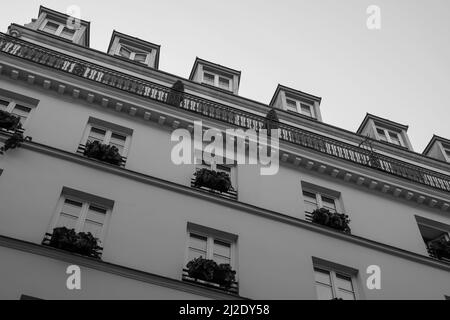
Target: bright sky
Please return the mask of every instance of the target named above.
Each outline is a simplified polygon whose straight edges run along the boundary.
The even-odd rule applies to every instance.
[[[408,133],[415,150],[421,153],[434,133],[450,139],[450,1],[446,0],[291,0],[229,0],[225,1],[209,0],[132,0],[122,1],[90,0],[19,0],[11,1],[1,0],[0,31],[5,33],[10,23],[24,24],[37,17],[39,4],[64,13],[70,5],[80,6],[82,19],[91,21],[91,48],[106,51],[113,29],[161,45],[160,69],[187,78],[196,56],[242,71],[239,95],[268,104],[278,83],[322,97],[321,109],[324,122],[352,131],[356,130],[367,112],[410,126]],[[366,25],[367,16],[366,10],[369,5],[378,5],[381,10],[381,30],[369,30]]]

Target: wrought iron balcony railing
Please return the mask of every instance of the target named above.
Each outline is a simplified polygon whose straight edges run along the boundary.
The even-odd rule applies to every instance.
[[[172,105],[174,105],[168,97],[173,92],[171,88],[148,81],[70,56],[5,34],[0,34],[0,53],[5,54],[29,61],[52,69],[60,71],[137,95]],[[367,167],[443,191],[450,192],[450,176],[412,164],[353,145],[282,123],[278,123],[279,131],[281,140],[359,165]],[[265,125],[265,117],[235,108],[187,93],[177,93],[182,95],[179,105],[174,106],[200,116],[224,122],[236,127],[258,130]]]

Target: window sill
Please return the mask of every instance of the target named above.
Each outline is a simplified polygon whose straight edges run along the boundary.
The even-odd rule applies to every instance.
[[[234,281],[230,288],[223,287],[216,283],[193,278],[189,277],[189,276],[186,269],[183,269],[182,280],[183,281],[190,283],[196,284],[209,288],[211,288],[227,292],[231,294],[235,294],[238,295],[239,293],[238,287],[238,283]]]

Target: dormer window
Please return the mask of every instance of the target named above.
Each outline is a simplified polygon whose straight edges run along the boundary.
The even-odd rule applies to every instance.
[[[429,157],[450,163],[450,140],[436,135],[433,135],[432,139],[431,140],[426,147],[423,152],[423,154]]]
[[[232,81],[231,79],[221,75],[214,74],[210,72],[204,71],[203,76],[203,83],[214,86],[218,87],[225,90],[231,90],[232,86],[231,85]]]
[[[380,140],[397,145],[401,146],[405,146],[401,138],[401,134],[394,131],[378,127],[377,126],[376,131]]]
[[[59,36],[69,40],[73,40],[76,30],[72,29],[65,25],[54,21],[46,20],[41,29],[43,31],[52,34],[56,36]]]
[[[288,111],[297,112],[303,115],[314,118],[313,107],[312,105],[289,98],[286,98],[286,110]]]
[[[149,59],[150,55],[151,52],[144,52],[123,44],[120,44],[118,55],[131,60],[145,64],[147,64]]]
[[[446,146],[443,147],[444,151],[444,154],[446,158],[446,161],[449,162],[450,162],[450,145]]]
[[[199,83],[218,88],[236,94],[238,93],[240,77],[240,71],[239,71],[217,64],[198,58],[197,57],[192,70],[189,79]]]

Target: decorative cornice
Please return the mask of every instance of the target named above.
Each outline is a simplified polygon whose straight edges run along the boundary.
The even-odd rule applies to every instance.
[[[240,299],[249,299],[238,295],[211,288],[207,288],[200,285],[193,284],[143,271],[111,263],[97,259],[83,256],[58,249],[0,235],[0,246],[42,256],[88,268],[147,283],[209,298],[214,299],[231,300]]]

